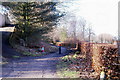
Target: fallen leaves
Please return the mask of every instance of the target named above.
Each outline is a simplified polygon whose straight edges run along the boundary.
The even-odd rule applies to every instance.
[[[66,56],[65,56],[61,58],[63,60],[61,62],[65,63],[69,66],[67,68],[71,70],[71,71],[75,71],[79,73],[79,77],[85,79],[89,78],[92,79],[97,77],[98,75],[99,74],[93,75],[94,70],[90,67],[91,65],[90,66],[91,62],[90,64],[89,62],[85,57],[84,55],[80,54],[71,54]]]

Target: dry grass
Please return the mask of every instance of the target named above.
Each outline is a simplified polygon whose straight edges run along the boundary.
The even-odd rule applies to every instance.
[[[17,51],[22,53],[23,55],[30,56],[38,56],[45,55],[51,53],[57,52],[58,50],[58,48],[54,46],[52,46],[44,42],[39,42],[41,43],[37,43],[40,45],[32,44],[30,45],[32,46],[26,46],[28,47],[18,45],[14,45],[14,47]],[[43,52],[39,51],[42,46],[44,46],[45,52]]]

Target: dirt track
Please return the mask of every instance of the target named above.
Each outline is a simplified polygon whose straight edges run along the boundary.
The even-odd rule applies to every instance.
[[[2,77],[11,78],[58,78],[58,76],[56,74],[56,65],[59,60],[60,57],[66,55],[63,53],[67,50],[64,48],[62,48],[62,54],[58,54],[58,52],[56,53],[51,54],[41,57],[24,57],[20,59],[15,59],[10,62],[12,63],[8,63],[10,64],[4,66],[2,69],[3,70],[2,73],[3,71]]]
[[[59,60],[59,58],[67,54],[66,52],[65,54],[66,49],[64,48],[62,48],[62,54],[58,54],[58,52],[54,53],[41,57],[23,57],[19,59],[15,59],[11,60],[9,64],[4,65],[2,68],[2,76],[0,77],[11,78],[57,78],[58,76],[56,74],[56,65]],[[6,57],[9,57],[13,55],[20,54],[17,52],[13,49],[11,47],[8,42],[8,37],[11,32],[13,32],[10,30],[13,30],[13,27],[7,27],[3,28],[0,28],[0,32],[2,32],[2,55]]]

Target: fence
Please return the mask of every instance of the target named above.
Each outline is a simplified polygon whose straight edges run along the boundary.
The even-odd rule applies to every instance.
[[[57,42],[56,44],[58,47],[60,43],[61,45],[61,46],[69,48],[75,48],[76,47],[76,43],[72,43],[71,41],[71,43],[65,42]]]

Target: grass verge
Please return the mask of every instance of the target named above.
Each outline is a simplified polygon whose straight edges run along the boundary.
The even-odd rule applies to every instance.
[[[78,78],[80,80],[99,80],[97,78],[98,74],[96,74],[92,68],[89,64],[90,64],[86,58],[85,55],[81,54],[79,54],[78,50],[77,52],[67,55],[63,57],[62,56],[58,64],[57,65],[57,73],[59,77],[64,78]]]
[[[62,57],[58,64],[57,65],[57,73],[59,77],[64,78],[79,78],[79,72],[78,72],[75,70],[71,70],[69,67],[71,63],[72,62],[68,59],[71,58],[74,60],[75,60],[75,56],[77,55],[75,55],[72,57],[69,55],[67,56]]]

